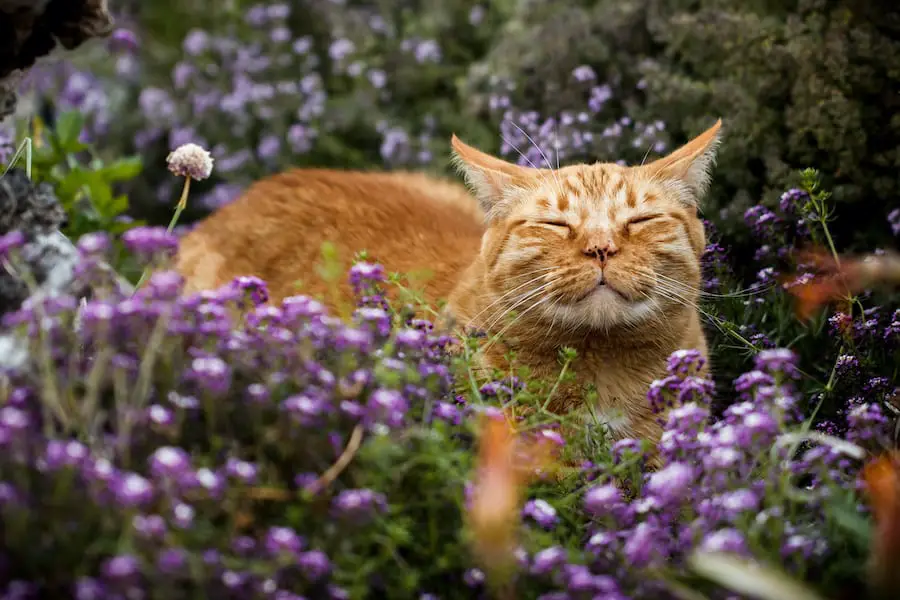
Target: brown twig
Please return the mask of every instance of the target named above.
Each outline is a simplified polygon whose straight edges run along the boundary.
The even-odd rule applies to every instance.
[[[353,430],[349,440],[345,448],[334,464],[330,467],[314,482],[306,488],[312,493],[316,494],[323,489],[332,483],[349,464],[353,459],[361,444],[363,436],[363,425],[357,425]]]

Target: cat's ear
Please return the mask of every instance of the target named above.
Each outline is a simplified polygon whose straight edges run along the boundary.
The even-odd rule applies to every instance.
[[[503,202],[520,190],[524,189],[538,170],[518,166],[480,151],[462,142],[454,133],[450,141],[453,151],[452,160],[454,164],[464,176],[468,185],[476,196],[485,212],[490,216],[498,213]]]
[[[709,188],[712,169],[715,163],[717,150],[721,140],[720,132],[722,122],[719,118],[713,126],[670,154],[640,168],[656,179],[662,179],[674,182],[685,192],[685,201],[697,206]]]

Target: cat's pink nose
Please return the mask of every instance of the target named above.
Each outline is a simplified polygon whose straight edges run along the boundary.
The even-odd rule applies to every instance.
[[[618,248],[611,239],[607,239],[601,242],[597,241],[588,242],[583,249],[583,254],[589,257],[597,259],[600,262],[601,266],[605,266],[609,259],[618,252]]]

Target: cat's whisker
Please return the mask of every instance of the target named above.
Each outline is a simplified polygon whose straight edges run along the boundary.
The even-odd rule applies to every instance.
[[[559,286],[557,290],[550,292],[549,297],[552,297],[560,293],[573,281],[578,277],[579,270],[567,277],[566,276],[568,269],[562,269],[556,275],[556,277],[537,289],[527,293],[514,304],[501,313],[499,317],[493,319],[485,328],[488,332],[501,321],[511,312],[528,300],[534,298],[535,294],[545,290],[548,286],[555,285]]]
[[[491,347],[497,341],[501,338],[504,333],[519,321],[523,317],[534,309],[554,299],[554,294],[550,294],[538,300],[526,309],[521,312],[515,317],[495,335],[491,337],[487,344],[481,350],[485,351]]]
[[[499,316],[495,316],[491,318],[490,322],[485,325],[484,330],[489,332],[495,325],[501,321],[511,312],[529,300],[533,298],[558,281],[557,279],[553,279],[535,289],[528,291],[520,297],[514,300],[512,305],[502,310],[498,310]]]
[[[541,169],[525,154],[518,148],[518,146],[509,141],[505,136],[501,136],[501,139],[512,147],[528,164],[530,166],[538,171],[539,176],[541,180],[548,184],[552,186],[553,182],[549,179],[547,175],[543,173],[541,173]],[[560,190],[561,193],[561,187]]]
[[[702,290],[696,290],[677,280],[662,274],[656,272],[655,276],[674,284],[680,286],[687,291],[698,293],[701,297],[721,299],[748,297],[765,293],[776,287],[773,285],[757,288],[746,288],[737,291],[724,294],[720,294],[709,292]]]
[[[535,148],[541,155],[548,166],[548,168],[551,172],[556,180],[559,193],[563,195],[563,187],[556,171],[554,170],[552,165],[544,152],[541,148],[531,137],[531,136],[520,127],[514,121],[510,120],[513,126],[517,128]]]
[[[554,148],[556,155],[556,166],[557,172],[560,168],[559,157],[560,153],[559,151],[560,147],[559,138],[559,130],[558,123],[554,123]]]
[[[517,276],[515,278],[534,274],[539,272],[541,274],[510,290],[509,290],[489,304],[468,320],[466,327],[469,327],[479,317],[492,307],[501,302],[509,296],[522,288],[532,284],[544,277],[548,271],[556,270],[556,267],[546,267],[523,275]]]
[[[719,319],[702,308],[695,302],[681,295],[675,290],[668,288],[663,284],[657,284],[657,290],[663,293],[659,294],[678,304],[695,310],[707,318],[711,322],[721,329],[719,325]]]

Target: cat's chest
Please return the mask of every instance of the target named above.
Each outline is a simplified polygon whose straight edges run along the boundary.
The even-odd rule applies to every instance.
[[[585,410],[584,417],[605,425],[614,438],[633,437],[638,426],[653,416],[647,396],[647,391],[652,381],[664,375],[664,365],[655,369],[650,365],[632,365],[614,364],[609,361],[599,364],[586,359],[581,366],[576,369],[576,376],[582,390]]]
[[[644,396],[651,382],[664,374],[664,365],[636,364],[625,364],[600,357],[594,358],[587,356],[574,368],[578,382],[589,386],[595,390],[599,400],[605,402],[615,402],[619,400],[633,400],[638,397]]]

